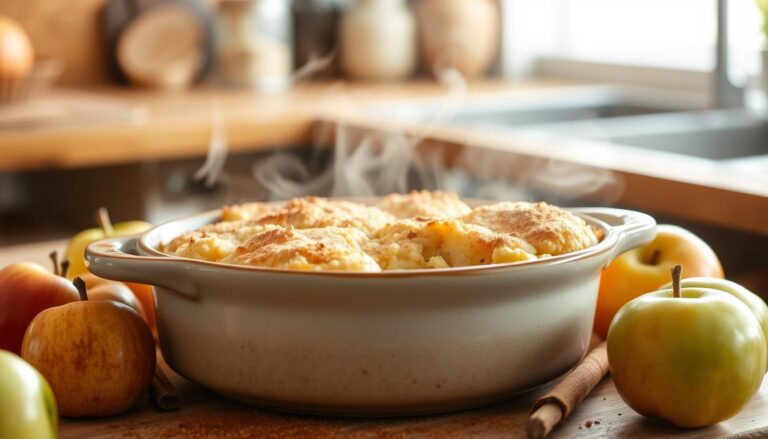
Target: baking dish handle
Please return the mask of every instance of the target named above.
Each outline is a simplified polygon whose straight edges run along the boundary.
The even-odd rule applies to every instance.
[[[583,208],[573,209],[574,212],[586,215],[606,223],[610,226],[618,233],[617,238],[617,243],[613,251],[612,259],[625,252],[631,249],[651,242],[656,237],[656,222],[653,217],[643,213],[635,211],[615,208],[595,207]]]
[[[160,257],[146,257],[139,254],[137,246],[140,234],[130,236],[109,238],[92,243],[86,248],[85,255],[86,262],[89,271],[100,277],[120,281],[135,282],[160,286],[177,293],[186,298],[194,300],[198,300],[198,293],[195,283],[191,280],[183,262]]]

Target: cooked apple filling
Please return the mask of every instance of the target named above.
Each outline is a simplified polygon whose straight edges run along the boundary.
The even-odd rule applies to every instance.
[[[429,268],[441,268],[523,261],[536,259],[534,248],[527,242],[509,235],[494,232],[484,227],[465,223],[456,219],[404,219],[389,224],[380,229],[369,242],[366,248],[383,270]]]
[[[233,264],[297,270],[335,270],[376,272],[387,270],[459,267],[524,261],[576,251],[595,245],[599,241],[592,228],[581,218],[560,208],[545,203],[505,202],[481,206],[472,210],[455,193],[419,191],[408,194],[393,194],[381,199],[376,207],[360,203],[313,197],[296,198],[278,206],[264,203],[247,203],[223,208],[221,221],[181,235],[164,246],[164,252],[177,256]]]

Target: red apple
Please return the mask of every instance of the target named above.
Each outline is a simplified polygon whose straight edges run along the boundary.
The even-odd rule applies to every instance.
[[[42,311],[30,324],[24,337],[22,348],[22,357],[39,371],[48,381],[53,391],[61,415],[73,417],[94,417],[115,415],[128,409],[144,396],[153,378],[156,362],[154,341],[149,328],[141,316],[129,306],[111,300],[97,301],[87,300],[85,281],[75,278],[82,300]]]
[[[29,324],[38,313],[48,308],[63,305],[78,300],[78,293],[74,286],[66,278],[53,274],[38,264],[32,263],[17,263],[4,267],[0,272],[0,348],[19,354],[21,350],[22,338]]]
[[[112,300],[126,305],[132,308],[146,320],[146,316],[142,305],[130,287],[124,283],[101,278],[92,274],[88,273],[79,277],[85,282],[89,300]]]
[[[705,277],[724,278],[723,269],[717,256],[708,244],[691,232],[678,226],[668,225],[658,225],[656,238],[649,244],[626,252],[615,259],[602,273],[594,326],[595,333],[605,338],[614,315],[625,303],[649,291],[655,291],[668,282],[670,270],[677,265],[685,266],[684,276],[689,277]]]

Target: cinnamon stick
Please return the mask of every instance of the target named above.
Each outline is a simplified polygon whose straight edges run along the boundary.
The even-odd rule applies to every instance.
[[[159,365],[156,367],[150,389],[150,396],[155,406],[164,411],[172,411],[179,408],[179,401],[177,391],[173,385],[162,370]]]
[[[527,424],[527,433],[529,438],[542,438],[549,434],[555,426],[567,417],[572,411],[591,391],[602,379],[608,371],[608,362],[606,346],[606,342],[603,341],[594,348],[575,369],[564,378],[561,382],[545,395],[533,402],[532,411]]]

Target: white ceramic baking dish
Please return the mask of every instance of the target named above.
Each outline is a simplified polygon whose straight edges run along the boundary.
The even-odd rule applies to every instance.
[[[158,251],[159,245],[182,233],[220,219],[220,211],[212,211],[161,225],[139,236],[103,240],[89,246],[86,253],[90,272],[106,278],[155,285],[159,337],[163,356],[174,371],[207,388],[240,401],[278,409],[310,413],[346,415],[397,415],[437,412],[477,406],[510,397],[548,383],[570,370],[585,354],[590,337],[601,270],[618,254],[654,239],[656,222],[650,216],[634,211],[603,208],[584,208],[571,210],[605,232],[604,240],[589,249],[538,261],[473,267],[372,273],[291,271],[220,264],[169,256]]]

